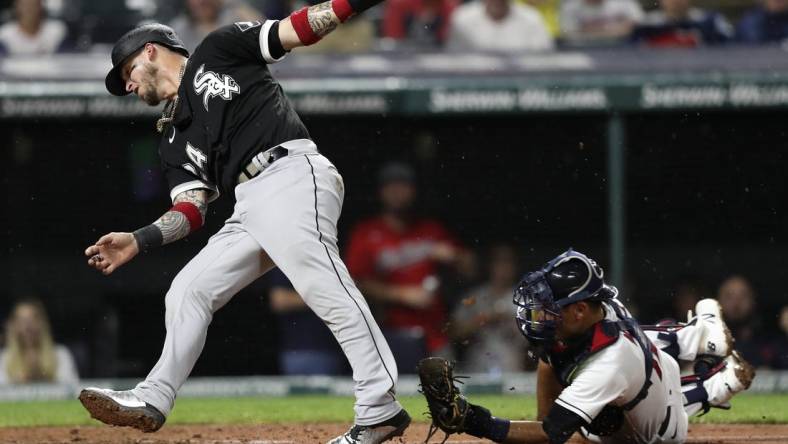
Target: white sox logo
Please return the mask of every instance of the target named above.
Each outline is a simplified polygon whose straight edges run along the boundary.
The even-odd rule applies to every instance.
[[[240,88],[234,79],[226,74],[221,76],[211,71],[205,71],[204,63],[198,70],[194,78],[193,85],[197,94],[203,94],[203,101],[206,111],[208,111],[208,99],[218,96],[227,101],[233,100],[232,93],[236,94],[240,93]]]

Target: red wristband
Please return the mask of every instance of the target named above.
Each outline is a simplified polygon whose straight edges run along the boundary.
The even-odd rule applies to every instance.
[[[321,39],[312,29],[308,21],[308,7],[304,7],[299,10],[291,14],[290,17],[291,23],[301,43],[307,46],[315,43]]]
[[[180,212],[185,215],[189,223],[190,227],[190,233],[195,231],[201,227],[203,223],[203,218],[197,206],[192,203],[188,202],[179,202],[172,207],[171,211],[176,211]]]
[[[349,18],[354,15],[353,9],[348,0],[332,0],[332,8],[334,12],[337,16],[341,22],[345,22]]]

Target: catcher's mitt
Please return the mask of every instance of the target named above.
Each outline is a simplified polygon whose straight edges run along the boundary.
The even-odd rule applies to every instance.
[[[417,367],[420,380],[420,391],[426,398],[432,423],[425,444],[439,429],[446,433],[445,442],[451,433],[463,433],[466,429],[466,421],[469,411],[469,404],[461,394],[455,383],[463,384],[460,378],[453,375],[453,364],[445,359],[437,357],[430,357],[421,360]]]

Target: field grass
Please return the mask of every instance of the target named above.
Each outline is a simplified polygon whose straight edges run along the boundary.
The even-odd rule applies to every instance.
[[[292,396],[283,398],[236,398],[180,399],[169,420],[168,424],[238,424],[304,422],[351,422],[353,417],[352,398],[320,396]],[[97,424],[75,399],[70,401],[0,403],[0,426],[64,426]],[[692,420],[699,423],[788,423],[788,394],[751,395],[743,394],[733,399],[733,407],[731,411],[714,410],[707,415]],[[488,407],[495,415],[515,419],[529,419],[535,416],[535,402],[533,397],[509,396],[472,396],[470,401]],[[426,411],[426,405],[422,397],[401,397],[401,402],[416,420],[427,421],[421,413]]]

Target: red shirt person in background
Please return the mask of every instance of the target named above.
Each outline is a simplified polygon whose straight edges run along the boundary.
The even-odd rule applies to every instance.
[[[415,211],[417,193],[414,170],[409,166],[401,163],[389,163],[379,173],[379,197],[383,208],[379,215],[358,224],[352,232],[347,249],[346,263],[351,274],[370,302],[377,302],[383,309],[382,325],[389,331],[421,330],[426,344],[426,350],[430,355],[440,354],[445,356],[451,352],[447,335],[444,329],[447,318],[447,307],[440,289],[439,274],[443,266],[449,266],[465,274],[471,274],[473,269],[473,255],[459,245],[439,222],[418,216]],[[412,370],[407,366],[401,369],[406,372]],[[393,350],[395,357],[399,356],[397,350]],[[413,350],[402,350],[407,354]]]
[[[447,38],[449,22],[452,13],[460,2],[456,0],[390,0],[386,3],[382,26],[382,37],[419,47],[430,46],[442,46]]]

